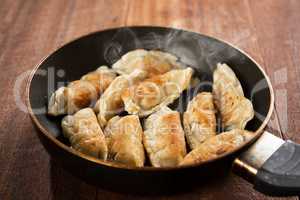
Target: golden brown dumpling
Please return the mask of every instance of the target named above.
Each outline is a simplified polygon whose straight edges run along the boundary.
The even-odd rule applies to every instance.
[[[181,165],[187,165],[191,164],[200,163],[213,159],[220,156],[221,155],[232,151],[242,145],[253,137],[254,133],[244,130],[237,129],[233,129],[233,130],[226,132],[224,132],[208,139],[203,143],[201,144],[195,149],[188,153],[184,159],[180,164]]]
[[[104,127],[109,119],[118,114],[124,110],[123,102],[121,98],[121,94],[125,89],[138,82],[144,79],[146,76],[145,72],[140,70],[137,70],[128,75],[125,74],[117,77],[110,85],[105,91],[96,104],[94,109],[98,114],[98,120],[100,124],[101,127]]]
[[[162,109],[155,113],[149,116],[145,121],[145,128],[143,140],[144,145],[150,159],[151,164],[155,167],[168,167],[177,166],[183,159],[186,154],[186,148],[185,143],[184,132],[181,126],[180,120],[180,116],[178,112],[174,111],[167,107],[163,107]]]
[[[105,160],[107,157],[107,152],[108,152],[106,143],[104,135],[98,123],[97,118],[95,114],[91,108],[86,108],[81,110],[80,110],[73,115],[69,115],[63,118],[61,125],[62,125],[63,133],[65,137],[69,139],[72,147],[76,150],[91,156]]]
[[[116,116],[109,120],[106,127],[104,131],[106,139],[108,146],[108,160],[118,162],[124,164],[128,166],[143,167],[145,159],[144,148],[142,142],[143,132],[138,116],[134,115],[128,115],[123,117]]]
[[[207,92],[201,92],[194,97],[189,103],[186,111],[183,116],[184,128],[187,141],[191,149],[194,149],[200,145],[206,140],[211,137],[216,135],[216,123],[215,110],[213,102],[213,97],[211,93]]]
[[[132,73],[135,69],[140,69],[146,71],[148,77],[165,73],[171,70],[172,69],[179,68],[183,68],[183,64],[177,62],[177,57],[169,53],[153,50],[149,51],[142,49],[138,49],[129,52],[122,56],[121,59],[116,62],[112,67],[115,70],[120,74],[128,74]]]
[[[187,69],[176,70],[172,70],[162,75],[158,75],[145,80],[124,90],[121,96],[125,106],[126,111],[131,114],[136,114],[141,117],[149,115],[154,112],[158,110],[162,107],[168,105],[178,98],[183,91],[188,88],[193,72],[192,68],[185,68]]]
[[[214,100],[216,107],[220,112],[222,121],[222,125],[225,130],[229,130],[237,128],[238,129],[244,129],[248,121],[252,119],[254,115],[254,112],[252,104],[244,95],[241,85],[239,81],[230,67],[225,64],[221,64],[219,63],[216,70],[214,71],[213,78],[214,79],[213,86],[213,90]]]
[[[79,110],[83,108],[88,107],[99,98],[100,94],[104,92],[104,91],[116,77],[116,73],[110,69],[105,66],[101,66],[96,70],[85,75],[79,80],[74,81],[69,83],[67,87],[61,87],[52,94],[49,101],[48,108],[48,114],[55,116],[66,114],[72,114]]]

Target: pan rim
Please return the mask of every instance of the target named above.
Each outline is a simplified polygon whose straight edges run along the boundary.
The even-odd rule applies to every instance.
[[[175,28],[166,26],[120,26],[116,27],[98,30],[75,38],[59,46],[49,54],[48,54],[33,68],[27,81],[26,88],[26,105],[29,112],[31,118],[34,123],[38,128],[40,130],[38,134],[42,133],[46,138],[59,147],[63,150],[89,162],[96,164],[103,165],[106,167],[110,167],[118,169],[134,171],[170,171],[188,168],[198,167],[219,160],[228,156],[234,153],[251,144],[260,137],[270,119],[274,109],[274,93],[272,85],[269,77],[266,73],[264,69],[247,53],[234,45],[224,40],[204,34],[196,32],[192,30]],[[127,166],[109,161],[103,161],[99,159],[91,157],[73,149],[61,142],[53,136],[49,130],[41,124],[33,112],[32,107],[30,101],[30,88],[32,80],[36,72],[43,63],[47,59],[58,51],[63,47],[72,43],[80,39],[94,35],[101,32],[121,29],[123,28],[148,28],[167,29],[171,29],[175,31],[181,31],[199,34],[201,35],[215,40],[226,44],[232,47],[240,52],[249,58],[258,68],[262,73],[267,82],[270,93],[270,106],[267,114],[265,119],[260,126],[255,132],[255,134],[253,138],[242,145],[222,155],[204,162],[186,165],[181,165],[173,167],[154,167],[150,166],[138,167],[133,167]]]

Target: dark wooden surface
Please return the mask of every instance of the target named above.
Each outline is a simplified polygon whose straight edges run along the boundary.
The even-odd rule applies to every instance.
[[[14,88],[16,77],[33,68],[41,59],[59,46],[72,39],[90,32],[107,28],[128,25],[154,25],[178,27],[192,30],[227,40],[247,52],[261,64],[270,76],[275,89],[276,107],[268,128],[278,135],[286,139],[291,139],[300,142],[300,53],[300,0],[230,0],[226,1],[194,0],[162,0],[158,1],[150,0],[60,0],[0,0],[0,139],[0,199],[128,199],[205,199],[209,200],[218,199],[277,199],[262,195],[254,190],[250,184],[233,174],[221,180],[210,181],[207,185],[197,187],[192,191],[174,196],[161,195],[154,197],[127,195],[109,191],[89,185],[74,177],[53,163],[39,142],[27,113],[20,110],[16,105],[14,94]],[[24,97],[25,80],[19,90]],[[298,199],[298,197],[282,198],[283,199]]]

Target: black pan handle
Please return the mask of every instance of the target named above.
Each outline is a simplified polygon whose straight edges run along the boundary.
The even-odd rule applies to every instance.
[[[266,194],[273,196],[277,196],[300,195],[300,145],[295,143],[291,141],[287,141],[264,163],[260,169],[258,169],[257,173],[254,180],[254,188],[259,191]]]

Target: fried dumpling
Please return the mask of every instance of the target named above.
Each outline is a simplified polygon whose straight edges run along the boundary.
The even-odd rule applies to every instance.
[[[151,77],[151,76],[165,73],[173,69],[179,68],[183,68],[183,64],[179,63],[177,57],[169,53],[164,52],[155,50],[148,51],[143,49],[138,49],[129,52],[122,56],[120,60],[113,64],[112,68],[118,72],[120,74],[128,74],[132,73],[135,69],[139,69],[143,70],[147,72],[147,76]]]
[[[121,98],[121,94],[125,89],[138,82],[144,79],[146,76],[145,72],[140,70],[137,70],[128,75],[126,74],[117,77],[104,92],[96,104],[94,109],[98,114],[97,116],[101,127],[104,127],[109,119],[123,111],[124,109],[123,103]]]
[[[91,106],[99,97],[115,78],[117,74],[112,70],[105,66],[101,66],[96,70],[85,75],[79,80],[74,81],[69,83],[67,87],[61,87],[52,94],[49,101],[48,108],[48,114],[55,116],[66,114],[72,114],[81,109],[87,107]]]
[[[144,149],[142,141],[143,132],[138,116],[134,115],[129,115],[122,117],[116,116],[110,119],[108,122],[104,132],[108,146],[108,160],[109,160],[124,164],[128,166],[142,167],[144,165],[145,157]]]
[[[203,143],[201,144],[195,149],[188,153],[184,159],[180,164],[181,165],[186,165],[200,163],[210,160],[232,151],[242,145],[246,142],[250,140],[251,140],[254,135],[254,133],[249,131],[237,129],[233,129],[233,130],[226,132],[224,132],[208,139]]]
[[[136,114],[141,117],[149,115],[154,112],[158,110],[162,107],[168,105],[178,98],[183,91],[188,88],[193,72],[192,68],[185,68],[187,69],[176,70],[172,70],[162,75],[158,75],[147,79],[130,87],[123,91],[122,96],[121,96],[125,106],[126,111],[131,114]]]
[[[183,116],[183,121],[186,138],[189,145],[191,149],[194,149],[200,145],[206,140],[211,137],[216,135],[216,123],[215,110],[213,102],[213,95],[209,92],[201,92],[194,97],[189,103],[186,111]]]
[[[184,132],[181,126],[180,117],[179,112],[173,111],[167,107],[163,107],[162,109],[155,113],[151,115],[146,119],[144,124],[145,128],[143,140],[144,145],[147,153],[150,159],[151,164],[155,167],[168,167],[177,166],[183,159],[186,154],[186,147],[185,143]]]
[[[249,121],[253,118],[254,114],[253,106],[250,100],[247,99],[244,95],[243,90],[239,81],[234,73],[230,67],[225,64],[221,64],[219,63],[216,70],[214,71],[213,78],[214,82],[213,83],[213,92],[214,100],[216,107],[219,111],[221,115],[222,126],[225,130],[238,129],[244,129],[248,121]]]
[[[104,135],[98,123],[97,118],[94,112],[91,108],[85,108],[80,110],[73,115],[68,115],[64,117],[61,124],[62,126],[64,136],[69,139],[72,147],[76,150],[85,154],[101,159],[105,160],[107,157],[107,153],[108,151]]]

